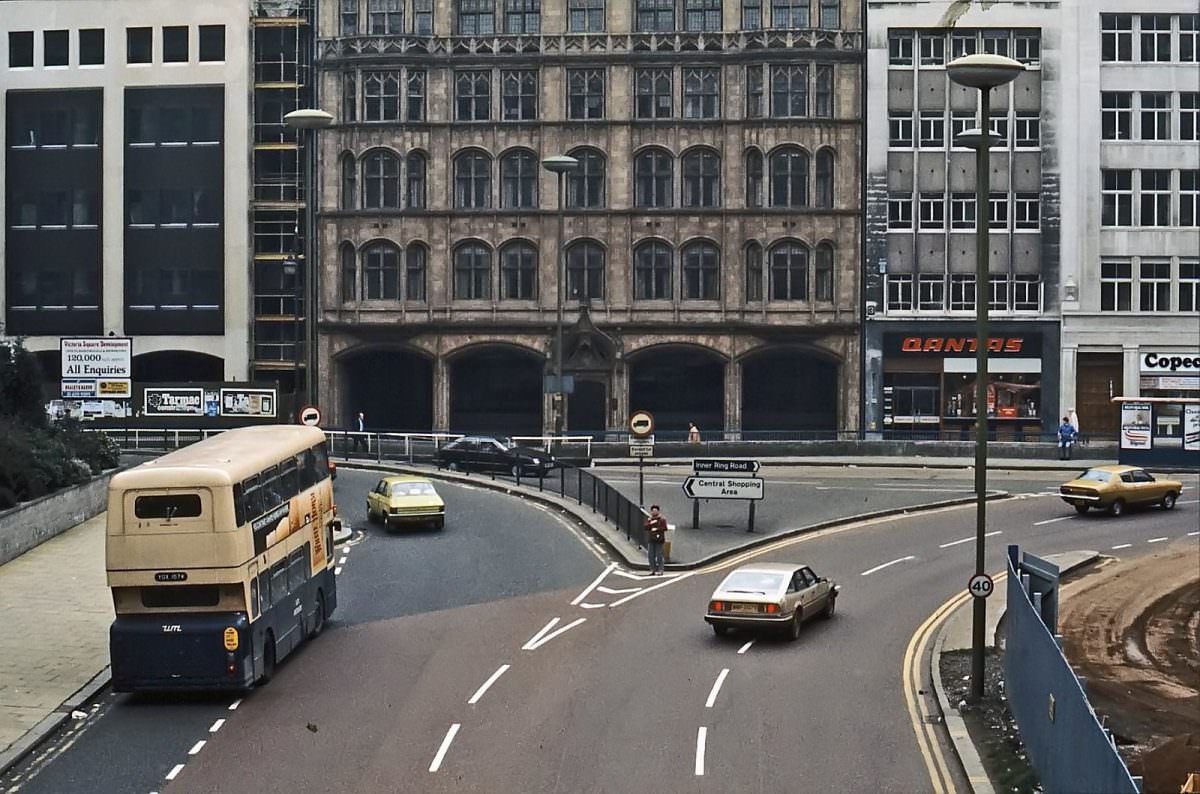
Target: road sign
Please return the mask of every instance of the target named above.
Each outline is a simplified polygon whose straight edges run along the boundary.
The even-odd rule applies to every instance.
[[[759,461],[747,459],[693,459],[693,468],[696,473],[743,474],[756,474],[761,468]]]
[[[990,596],[994,590],[994,583],[991,577],[986,574],[976,574],[969,579],[968,590],[971,595],[977,598],[986,598]]]
[[[298,414],[299,423],[308,426],[314,427],[319,426],[321,419],[321,415],[319,409],[315,406],[308,405],[301,408]]]
[[[653,456],[654,450],[654,445],[652,442],[648,443],[644,442],[631,442],[629,445],[629,455],[632,457],[649,457]]]
[[[754,477],[737,477],[703,476],[688,476],[683,485],[684,492],[689,498],[704,499],[761,500],[765,494],[765,480]]]
[[[634,411],[630,417],[629,426],[631,434],[638,438],[644,438],[650,436],[654,431],[654,420],[651,414],[646,411]]]

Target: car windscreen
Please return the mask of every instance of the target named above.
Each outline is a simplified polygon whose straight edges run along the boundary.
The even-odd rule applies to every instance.
[[[1098,482],[1107,483],[1113,478],[1113,473],[1097,470],[1089,470],[1081,474],[1078,479],[1084,481]]]
[[[436,493],[432,485],[428,483],[420,482],[410,482],[408,483],[396,483],[392,484],[390,494],[392,496],[418,496],[435,495]]]
[[[768,595],[778,592],[782,587],[786,578],[783,573],[773,572],[735,571],[726,578],[719,589],[728,592],[742,592]]]

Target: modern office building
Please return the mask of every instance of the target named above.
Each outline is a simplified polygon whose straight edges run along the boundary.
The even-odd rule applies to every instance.
[[[39,352],[47,377],[57,378],[59,339],[64,336],[130,336],[133,340],[135,381],[244,381],[249,377],[250,281],[249,277],[250,115],[249,13],[244,1],[220,0],[200,4],[172,0],[150,3],[109,0],[62,2],[6,0],[0,3],[0,75],[5,121],[0,140],[4,158],[0,244],[0,296],[5,334],[25,337],[28,348]]]
[[[991,314],[992,383],[987,406],[993,428],[1000,438],[1020,438],[1053,430],[1060,408],[1058,292],[1061,238],[1059,214],[1062,161],[1058,128],[1075,120],[1056,116],[1065,92],[1075,90],[1063,73],[1059,3],[1023,4],[868,0],[868,125],[866,193],[864,418],[868,433],[969,435],[975,420],[974,324],[977,294],[987,298]],[[977,91],[952,84],[944,67],[955,58],[976,52],[1001,54],[1020,60],[1027,68],[1014,82],[992,91],[990,125],[1003,139],[990,155],[991,191],[986,215],[975,207],[975,151],[954,145],[957,133],[977,125]],[[979,217],[986,217],[990,232],[989,285],[976,285],[975,234]]]
[[[1062,304],[1061,409],[1076,408],[1084,431],[1115,436],[1121,419],[1113,396],[1200,397],[1200,16],[1191,0],[1164,0],[1150,4],[1118,0],[1101,4],[1073,3],[1063,25],[1063,52],[1072,54],[1064,67],[1074,89],[1064,95],[1062,115],[1072,123],[1060,126],[1063,228],[1074,232],[1062,238],[1063,300]],[[1179,436],[1181,428],[1177,405],[1174,413],[1156,411],[1156,436]]]
[[[623,427],[630,410],[651,410],[663,431],[680,431],[693,421],[706,433],[784,430],[829,433],[859,427],[863,31],[860,4],[854,0],[544,0],[337,0],[320,5],[317,54],[322,103],[337,119],[320,137],[323,182],[319,205],[321,405],[342,422],[361,409],[372,427],[538,433],[556,427],[556,402],[543,387],[556,368],[559,273],[565,269],[563,369],[575,385],[565,404],[565,429],[571,433]],[[566,180],[561,218],[557,180],[540,161],[567,154],[579,163]]]

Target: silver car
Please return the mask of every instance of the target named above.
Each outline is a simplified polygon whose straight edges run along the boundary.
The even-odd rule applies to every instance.
[[[711,596],[705,618],[718,636],[734,628],[785,630],[791,639],[798,638],[803,620],[819,615],[827,619],[834,615],[840,586],[817,574],[808,565],[789,563],[760,563],[740,567],[728,574]]]

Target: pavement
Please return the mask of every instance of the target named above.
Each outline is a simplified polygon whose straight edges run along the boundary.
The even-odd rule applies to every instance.
[[[878,467],[912,469],[932,468],[943,469],[974,469],[974,460],[973,456],[892,456],[886,457],[864,456],[783,456],[785,457],[758,458],[763,467],[799,466],[822,467]],[[1030,458],[999,458],[993,457],[988,460],[987,469],[1001,471],[1068,471],[1116,463],[1113,458],[1065,460]],[[682,465],[691,466],[694,457],[721,458],[720,453],[707,454],[702,451],[692,457],[656,457],[643,459],[648,467],[663,465]],[[608,458],[594,460],[592,464],[598,467],[617,466],[638,466],[638,458]]]

